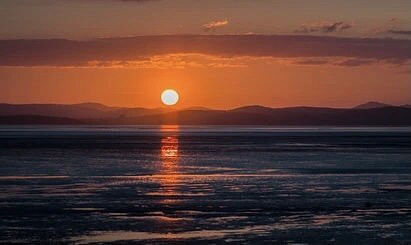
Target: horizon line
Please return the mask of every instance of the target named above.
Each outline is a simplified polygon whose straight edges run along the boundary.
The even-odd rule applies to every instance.
[[[253,107],[257,107],[273,109],[296,108],[319,108],[342,109],[353,109],[356,107],[372,103],[379,104],[383,107],[399,107],[410,106],[411,102],[406,103],[394,104],[378,101],[374,101],[372,100],[346,107],[338,106],[316,105],[306,105],[298,104],[300,105],[280,106],[277,107],[260,104],[248,104],[232,106],[223,108],[219,108],[200,105],[184,106],[164,106],[166,105],[155,107],[133,106],[129,106],[111,105],[99,102],[94,102],[88,101],[73,103],[52,103],[54,102],[46,103],[41,102],[39,103],[18,103],[0,102],[0,105],[16,105],[20,106],[29,105],[50,105],[67,106],[71,106],[89,104],[99,105],[107,107],[115,108],[132,109],[147,109],[151,110],[160,109],[167,109],[179,111],[184,110],[189,110],[197,107],[202,108],[206,110],[216,110],[225,111],[238,109],[242,108]]]

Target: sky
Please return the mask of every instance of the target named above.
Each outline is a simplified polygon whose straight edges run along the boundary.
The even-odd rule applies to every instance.
[[[307,105],[314,106],[349,107],[369,101],[378,101],[394,104],[411,104],[411,0],[287,0],[114,0],[1,0],[0,5],[0,103],[69,103],[95,102],[117,106],[140,107],[161,107],[160,94],[164,89],[171,88],[179,91],[181,101],[175,107],[203,106],[222,109],[255,104],[274,107]]]

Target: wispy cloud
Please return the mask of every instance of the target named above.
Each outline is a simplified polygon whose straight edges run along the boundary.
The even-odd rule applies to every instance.
[[[406,61],[392,60],[383,60],[360,58],[332,57],[295,58],[260,57],[245,56],[237,57],[220,57],[196,53],[175,53],[177,54],[157,55],[146,59],[138,60],[129,60],[125,61],[119,60],[105,61],[97,60],[88,62],[88,63],[82,67],[95,68],[120,68],[143,69],[168,69],[205,68],[245,68],[253,65],[264,64],[277,64],[288,65],[311,66],[318,66],[323,65],[345,67],[357,67],[369,65],[378,65],[388,67],[407,67],[410,63],[403,63]]]
[[[202,26],[204,31],[211,31],[224,26],[228,25],[228,20],[216,20],[218,21],[213,21],[205,24],[203,25]]]
[[[142,60],[114,61],[101,61],[97,60],[88,62],[87,67],[104,68],[136,68],[159,69],[166,69],[171,68],[175,69],[196,68],[232,68],[247,67],[246,63],[250,60],[246,57],[236,58],[231,58],[217,57],[209,55],[200,54],[194,53],[182,53],[180,54],[176,54],[158,55]]]
[[[311,58],[296,58],[288,59],[289,63],[299,65],[328,65],[346,67],[356,67],[368,65],[373,65],[378,64],[386,66],[394,67],[407,66],[410,64],[410,60],[404,59],[386,59],[364,58],[334,57],[315,57]]]
[[[387,32],[392,34],[401,35],[411,35],[411,30],[388,30]]]
[[[305,58],[301,59],[298,59],[294,60],[293,64],[304,65],[319,65],[330,64],[330,61],[328,59],[322,58]]]
[[[370,30],[371,35],[383,36],[387,36],[387,34],[390,36],[404,36],[411,35],[411,33],[410,26],[408,22],[398,18],[391,18],[383,23],[379,26],[375,28]]]
[[[339,66],[354,67],[358,66],[367,65],[373,64],[377,62],[377,60],[373,59],[367,59],[351,58],[353,59],[348,59],[344,60],[334,63],[334,64]]]
[[[301,33],[316,33],[314,32],[326,33],[339,32],[353,27],[353,25],[345,22],[339,21],[341,22],[325,22],[309,24],[303,24],[300,28],[296,30],[296,32]]]

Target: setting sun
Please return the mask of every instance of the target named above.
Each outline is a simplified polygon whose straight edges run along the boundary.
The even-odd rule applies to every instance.
[[[175,90],[171,89],[166,89],[168,90],[164,90],[161,95],[161,99],[164,104],[169,106],[174,105],[178,102],[179,98],[179,95]]]

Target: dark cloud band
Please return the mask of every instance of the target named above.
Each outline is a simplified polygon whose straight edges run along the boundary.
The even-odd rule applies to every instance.
[[[162,55],[180,53],[196,53],[227,57],[249,56],[254,57],[301,58],[316,57],[346,57],[385,60],[411,60],[411,40],[364,38],[344,38],[317,36],[291,35],[166,35],[164,36],[143,36],[128,38],[118,38],[100,39],[85,41],[76,41],[59,39],[19,40],[0,40],[0,66],[83,66],[92,61],[120,61],[143,60],[155,55]]]
[[[411,30],[389,30],[388,32],[392,34],[403,35],[411,35]]]
[[[313,33],[317,32],[326,33],[339,32],[353,27],[352,24],[347,23],[343,22],[325,22],[323,23],[319,23],[307,25],[305,24],[300,27],[300,29],[296,30],[296,32],[303,33]]]

